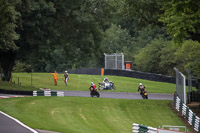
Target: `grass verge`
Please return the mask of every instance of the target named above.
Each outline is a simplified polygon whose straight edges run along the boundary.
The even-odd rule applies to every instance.
[[[157,100],[143,100],[113,99],[95,98],[73,97],[27,97],[21,98],[0,99],[0,107],[2,111],[18,119],[29,126],[35,129],[40,129],[44,130],[57,131],[65,133],[100,133],[104,132],[109,133],[126,133],[132,131],[132,124],[133,122],[150,126],[154,127],[158,127],[160,125],[168,125],[181,126],[185,125],[182,122],[170,108],[168,105],[170,101],[166,100],[159,101]]]
[[[2,89],[7,88],[5,89],[30,90],[37,90],[40,88],[48,88],[56,90],[65,90],[84,91],[88,91],[91,82],[94,82],[97,86],[98,88],[98,83],[103,81],[104,76],[96,75],[86,75],[70,74],[70,78],[68,82],[68,86],[66,87],[64,83],[64,78],[63,74],[59,74],[58,86],[54,86],[54,84],[53,77],[48,73],[33,73],[32,76],[32,86],[35,86],[31,88],[31,74],[29,73],[13,73],[12,76],[12,81],[15,82],[15,85],[6,83],[0,82]],[[159,82],[152,81],[133,78],[124,77],[116,76],[106,76],[110,79],[109,80],[114,82],[116,87],[117,87],[115,91],[118,92],[137,92],[138,87],[139,83],[143,83],[146,87],[148,93],[164,93],[173,94],[176,88],[175,84]],[[21,86],[18,86],[18,77],[19,79],[20,84],[21,82]]]

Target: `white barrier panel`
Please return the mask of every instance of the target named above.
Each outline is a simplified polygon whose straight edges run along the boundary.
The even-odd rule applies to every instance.
[[[179,112],[180,103],[180,100],[177,96],[176,103],[176,108]]]
[[[199,126],[200,122],[200,118],[198,117],[196,117],[194,128],[196,131],[199,131],[200,126],[199,128],[200,124]]]
[[[192,119],[193,113],[190,109],[189,111],[189,116],[188,121],[191,126],[192,124]]]
[[[182,109],[182,115],[186,116],[186,110],[187,106],[183,103],[183,109],[182,107],[183,111]]]
[[[134,123],[133,124],[132,132],[135,133],[143,132],[148,133],[157,133],[157,128],[155,128],[143,125]]]
[[[200,118],[195,115],[196,114],[191,111],[193,110],[191,110],[187,107],[188,106],[184,104],[176,94],[176,92],[174,98],[175,102],[175,108],[180,112],[182,112],[182,115],[185,116],[185,117],[188,121],[189,124],[193,126],[194,130],[195,130],[200,133]],[[180,107],[182,103],[182,106],[183,104],[182,108]]]
[[[33,96],[64,96],[64,92],[60,91],[33,91]]]

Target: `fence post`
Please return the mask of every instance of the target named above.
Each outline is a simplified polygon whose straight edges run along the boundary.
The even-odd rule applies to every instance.
[[[174,105],[176,108],[176,103],[177,95],[175,91],[174,96]]]
[[[196,114],[194,113],[193,112],[192,119],[192,125],[194,128],[195,124]]]
[[[188,120],[189,116],[189,109],[186,105],[186,117]]]
[[[31,89],[32,87],[32,71],[31,73]]]
[[[19,77],[18,78],[18,89],[20,90]],[[18,97],[20,97],[20,93],[19,95],[20,92],[18,92]]]
[[[198,128],[199,133],[200,131],[200,119],[199,121],[198,125],[199,123]]]
[[[179,110],[182,115],[182,110],[183,104],[182,100],[180,100]]]

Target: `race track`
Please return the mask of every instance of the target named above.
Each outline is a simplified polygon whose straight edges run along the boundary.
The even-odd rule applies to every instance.
[[[100,98],[107,98],[122,99],[142,99],[142,98],[139,93],[135,93],[119,92],[109,92],[101,91],[99,92],[100,94]],[[173,95],[171,94],[161,94],[149,93],[148,95],[149,99],[156,100],[173,100]],[[64,91],[64,95],[67,96],[73,96],[86,97],[90,97],[90,92],[88,91]]]

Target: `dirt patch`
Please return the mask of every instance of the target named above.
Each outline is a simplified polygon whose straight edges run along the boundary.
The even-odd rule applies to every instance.
[[[189,104],[186,105],[198,116],[199,118],[200,116],[200,103],[198,102],[193,102]]]
[[[181,115],[180,112],[177,111],[173,105],[173,102],[171,102],[168,104],[171,109],[172,109],[175,114],[177,114],[177,115],[184,123],[189,130],[193,133],[199,133],[195,131],[193,127],[194,126],[191,126],[188,122],[188,120]]]

